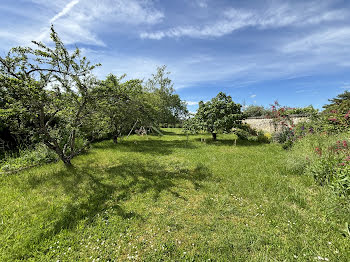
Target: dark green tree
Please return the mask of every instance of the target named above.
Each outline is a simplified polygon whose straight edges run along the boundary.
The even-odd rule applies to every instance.
[[[244,115],[241,111],[241,105],[236,103],[232,101],[232,97],[220,92],[217,96],[213,98],[209,101],[205,103],[202,101],[199,102],[199,107],[193,121],[199,128],[203,130],[211,133],[214,140],[216,140],[217,132],[231,132],[232,128],[241,124],[241,122],[244,118]]]
[[[128,133],[135,124],[149,126],[153,121],[152,117],[155,113],[148,100],[148,97],[142,86],[142,80],[136,79],[129,80],[123,83],[121,81],[125,76],[117,77],[111,74],[103,81],[101,81],[100,86],[96,89],[99,98],[97,103],[99,110],[99,125],[106,130],[100,132],[112,137],[115,143],[117,143],[119,137],[124,134]]]

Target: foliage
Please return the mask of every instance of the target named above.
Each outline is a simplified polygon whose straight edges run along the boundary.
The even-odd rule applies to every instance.
[[[123,82],[124,76],[120,77],[109,75],[104,81],[99,81],[92,75],[92,71],[97,65],[91,65],[86,58],[82,57],[78,48],[71,54],[51,26],[51,38],[55,47],[51,48],[42,43],[33,41],[36,48],[24,47],[13,48],[6,57],[0,59],[0,136],[6,143],[6,149],[30,147],[41,142],[54,151],[65,164],[70,165],[72,158],[88,149],[92,141],[113,137],[116,143],[118,137],[129,132],[136,123],[140,126],[150,126],[154,124],[166,123],[179,124],[187,113],[186,105],[174,91],[173,86],[165,66],[157,68],[157,73],[143,85],[143,80],[133,79]]]
[[[46,163],[52,162],[58,160],[57,154],[50,150],[43,144],[38,144],[32,149],[19,150],[19,152],[14,154],[8,154],[1,160],[0,165],[0,173],[15,172],[27,168]]]
[[[54,50],[41,43],[33,42],[37,48],[21,47],[13,48],[5,58],[0,58],[1,65],[0,72],[0,83],[4,88],[8,102],[5,107],[6,112],[20,116],[11,120],[11,126],[31,126],[31,136],[36,140],[41,141],[52,150],[56,152],[63,162],[69,165],[72,158],[87,148],[91,142],[88,138],[94,137],[93,132],[94,125],[89,121],[87,116],[94,113],[87,110],[87,105],[93,101],[91,91],[96,82],[91,72],[97,65],[91,65],[85,57],[81,57],[79,48],[70,54],[51,26],[51,38],[54,43]]]
[[[137,79],[129,80],[123,83],[120,81],[125,77],[123,76],[119,78],[114,75],[108,75],[105,81],[101,81],[99,86],[95,90],[98,100],[96,104],[99,112],[96,122],[101,126],[100,134],[103,134],[107,137],[113,137],[114,141],[117,142],[117,138],[128,133],[133,128],[135,124],[149,126],[153,121],[154,110],[150,104],[147,94],[143,89],[142,85],[142,81]]]
[[[272,139],[272,135],[270,133],[266,132],[266,133],[262,131],[259,131],[257,135],[258,139],[259,142],[266,143],[270,143]]]
[[[198,129],[209,132],[212,134],[214,141],[216,138],[216,133],[221,132],[231,132],[232,128],[236,126],[240,125],[244,117],[243,113],[241,111],[241,105],[233,102],[231,96],[228,96],[221,92],[216,96],[209,101],[205,103],[202,101],[199,102],[199,107],[195,116],[193,120],[190,120],[190,123],[194,124],[193,129]]]
[[[318,114],[318,110],[316,109],[311,105],[310,105],[306,107],[293,107],[295,108],[286,107],[286,108],[284,112],[285,114],[294,115],[306,115],[311,116],[317,114]]]
[[[171,73],[166,71],[166,65],[157,68],[157,72],[149,79],[148,80],[145,85],[146,89],[149,93],[149,99],[151,102],[152,106],[155,110],[153,117],[155,123],[159,124],[170,123],[174,125],[178,123],[187,116],[188,113],[186,103],[180,99],[179,95],[175,94],[172,81],[168,76]]]
[[[250,105],[246,107],[245,106],[244,111],[243,111],[246,117],[254,117],[265,116],[269,114],[269,110],[264,108],[263,106],[254,105]]]
[[[322,113],[323,127],[324,131],[336,133],[345,131],[350,130],[350,91],[345,91],[344,93],[340,94],[335,98],[329,100],[331,103],[324,106],[324,110]]]
[[[243,123],[238,126],[239,127],[233,128],[233,133],[237,135],[238,137],[239,138],[243,140],[258,140],[258,131],[252,128],[251,127],[249,124]]]
[[[305,107],[294,107],[280,106],[277,101],[274,103],[275,108],[271,107],[272,108],[266,108],[262,106],[255,105],[251,105],[247,106],[244,110],[245,115],[248,117],[273,117],[275,112],[275,111],[279,109],[279,114],[287,116],[292,115],[303,115],[312,116],[316,114],[318,114],[318,110],[313,107],[312,105]]]
[[[326,185],[332,188],[340,195],[346,197],[350,197],[350,174],[349,170],[350,164],[350,146],[349,133],[334,135],[328,135],[325,133],[316,133],[314,134],[308,134],[301,139],[297,140],[294,144],[290,154],[289,160],[291,164],[291,168],[297,171],[313,177],[321,185]]]

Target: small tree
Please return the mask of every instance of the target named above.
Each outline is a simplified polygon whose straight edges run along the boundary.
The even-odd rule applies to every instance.
[[[216,96],[209,101],[205,103],[202,101],[199,102],[199,108],[192,123],[196,123],[201,129],[211,133],[214,140],[216,140],[217,132],[222,131],[231,132],[232,128],[239,125],[244,118],[244,116],[241,110],[241,105],[233,102],[231,96],[228,96],[221,92]]]
[[[88,110],[88,105],[94,101],[92,94],[96,81],[91,72],[95,67],[86,58],[81,56],[78,47],[71,55],[67,50],[55,31],[51,26],[51,38],[54,43],[54,48],[50,48],[42,43],[33,41],[37,48],[23,47],[13,48],[4,59],[0,57],[0,84],[6,91],[8,98],[7,109],[15,110],[21,116],[20,121],[26,121],[27,125],[31,126],[31,135],[46,144],[50,149],[54,150],[66,165],[70,165],[72,158],[88,147],[94,136],[89,117],[94,111]]]

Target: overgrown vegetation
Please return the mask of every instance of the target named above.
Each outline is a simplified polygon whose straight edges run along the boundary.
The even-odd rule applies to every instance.
[[[348,202],[350,201],[350,149],[349,145],[350,141],[350,93],[346,91],[336,98],[330,100],[330,104],[324,106],[325,110],[319,115],[310,118],[308,122],[304,122],[300,123],[293,128],[291,135],[287,140],[289,144],[292,148],[289,159],[292,168],[304,174],[312,176],[319,185],[331,187],[337,194]]]

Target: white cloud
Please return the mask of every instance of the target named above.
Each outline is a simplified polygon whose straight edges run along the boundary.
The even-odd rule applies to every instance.
[[[289,26],[294,26],[314,25],[324,22],[346,20],[349,16],[349,12],[345,10],[326,10],[326,6],[314,1],[309,3],[297,4],[292,5],[287,3],[275,5],[275,4],[264,10],[251,10],[231,8],[222,12],[220,19],[212,21],[203,25],[195,25],[179,26],[164,30],[149,32],[142,32],[140,35],[141,38],[145,38],[159,40],[166,37],[170,38],[187,37],[197,38],[220,37],[246,27],[255,27],[259,29],[277,28]]]
[[[190,106],[198,105],[198,102],[194,101],[186,101],[186,104]]]
[[[79,42],[100,46],[104,46],[105,44],[96,33],[106,29],[110,34],[112,28],[116,28],[116,24],[135,26],[143,24],[155,24],[161,22],[165,15],[160,11],[154,8],[151,1],[123,0],[96,0],[84,1],[75,0],[68,2],[60,2],[62,6],[58,6],[57,3],[51,5],[51,7],[59,12],[47,21],[47,25],[40,30],[41,32],[35,40],[44,41],[49,39],[49,24],[54,24],[56,29],[59,33],[65,43],[72,44]],[[48,2],[45,3],[39,0],[39,4],[44,4],[50,8]]]
[[[79,0],[74,0],[70,2],[62,9],[62,10],[51,19],[50,18],[50,23],[54,23],[56,20],[65,15],[77,4],[79,3]]]
[[[254,94],[249,97],[251,98],[255,98],[256,96],[256,94]]]
[[[338,52],[344,52],[344,48],[350,51],[350,48],[348,44],[350,40],[350,27],[344,27],[340,28],[331,28],[324,30],[320,32],[313,33],[302,38],[287,44],[282,48],[282,51],[288,53],[303,52],[308,51],[306,52],[320,53],[333,52],[331,53]]]

